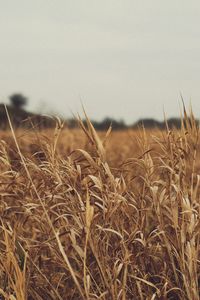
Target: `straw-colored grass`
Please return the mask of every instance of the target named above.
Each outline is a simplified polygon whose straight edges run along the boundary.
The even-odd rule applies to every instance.
[[[55,130],[37,131],[12,130],[1,133],[0,154],[0,294],[0,299],[11,300],[42,300],[59,299],[114,300],[137,299],[144,300],[163,299],[182,299],[199,300],[200,259],[199,254],[200,228],[199,224],[200,208],[200,169],[199,130],[191,113],[190,118],[185,114],[181,130],[169,130],[166,125],[166,131],[147,131],[143,129],[135,131],[97,133],[88,119],[86,128],[79,119],[81,130],[62,129],[62,125],[58,120]]]

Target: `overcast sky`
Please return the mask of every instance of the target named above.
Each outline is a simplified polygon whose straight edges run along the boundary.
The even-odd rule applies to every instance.
[[[15,92],[21,92],[29,98],[29,110],[60,113],[66,116],[71,116],[71,112],[81,111],[81,99],[90,117],[99,120],[106,116],[125,119],[129,124],[141,117],[153,117],[163,119],[163,107],[169,117],[179,115],[180,91],[183,95],[187,105],[191,100],[196,117],[200,117],[199,111],[200,105],[200,0],[186,0],[137,0],[56,0],[0,0],[0,98],[5,101],[7,96]]]

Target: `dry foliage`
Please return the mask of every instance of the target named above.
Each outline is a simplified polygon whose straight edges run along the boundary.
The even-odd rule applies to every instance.
[[[191,113],[189,118],[185,112],[181,130],[170,131],[166,126],[166,130],[149,132],[145,130],[118,132],[97,133],[87,118],[87,128],[79,119],[81,130],[62,130],[62,125],[58,120],[55,130],[24,132],[19,130],[6,132],[1,132],[0,158],[0,299],[10,300],[91,299],[114,300],[137,299],[145,300],[162,299],[179,299],[198,300],[200,279],[199,258],[200,251],[199,244],[200,235],[199,220],[200,213],[199,198],[200,167],[199,160],[199,130]]]

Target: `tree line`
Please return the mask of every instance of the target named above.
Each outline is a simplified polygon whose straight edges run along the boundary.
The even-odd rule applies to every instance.
[[[28,112],[25,108],[29,100],[23,94],[17,93],[13,94],[9,97],[10,103],[7,107],[8,112],[12,123],[14,127],[24,127],[29,128],[36,127],[39,129],[54,127],[55,126],[55,122],[53,118],[41,115]],[[100,121],[91,120],[96,130],[107,130],[111,125],[113,130],[119,130],[132,129],[143,127],[147,129],[156,128],[163,129],[167,126],[165,121],[161,122],[152,118],[147,118],[141,119],[131,125],[127,125],[123,120],[116,120],[112,118],[107,117]],[[8,120],[4,105],[0,104],[0,129],[6,129],[9,127]],[[181,128],[181,118],[171,118],[167,120],[168,128]],[[76,119],[72,118],[67,120],[63,120],[65,125],[69,128],[74,128],[78,127],[78,123]],[[85,120],[82,122],[86,124]],[[195,121],[198,123],[198,120]]]

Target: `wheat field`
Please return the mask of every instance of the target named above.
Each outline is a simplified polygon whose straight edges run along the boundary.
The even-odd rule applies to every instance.
[[[200,211],[200,167],[199,130],[192,113],[188,116],[185,111],[181,130],[167,128],[163,131],[142,129],[135,130],[96,132],[88,118],[86,127],[79,119],[80,129],[74,130],[64,128],[58,119],[54,130],[31,130],[13,129],[0,132],[0,270],[0,299],[11,300],[42,300],[59,299],[114,300],[137,299],[144,300],[163,299],[181,299],[196,300],[200,299],[199,293],[200,275],[200,225],[199,221]]]

